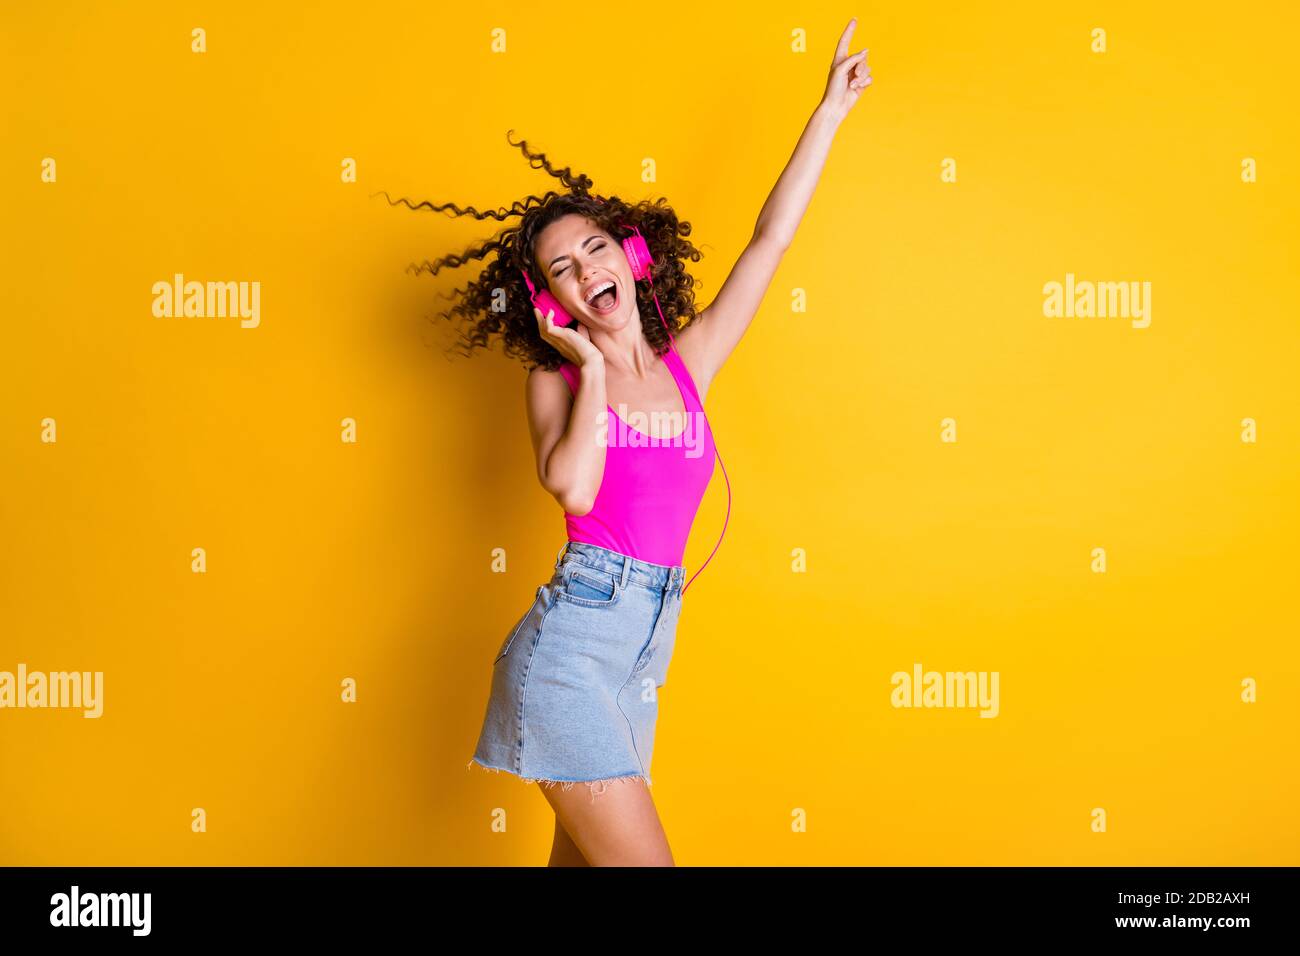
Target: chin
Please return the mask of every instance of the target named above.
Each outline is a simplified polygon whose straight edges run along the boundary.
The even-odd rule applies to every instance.
[[[610,317],[608,327],[610,331],[616,331],[625,327],[631,323],[632,319],[632,313],[631,310],[618,316]]]
[[[630,309],[628,312],[606,316],[596,316],[584,315],[580,321],[590,330],[596,329],[607,332],[616,332],[628,325],[631,320]]]

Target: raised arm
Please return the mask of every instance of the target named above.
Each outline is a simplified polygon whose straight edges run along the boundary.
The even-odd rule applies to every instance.
[[[823,97],[806,125],[792,155],[761,210],[752,236],[711,304],[702,311],[697,321],[677,337],[677,346],[695,378],[702,396],[748,328],[809,204],[837,129],[872,79],[865,60],[867,49],[849,56],[848,48],[857,19],[851,19],[839,40]]]

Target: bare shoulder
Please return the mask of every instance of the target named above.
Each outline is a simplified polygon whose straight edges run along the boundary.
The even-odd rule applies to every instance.
[[[684,330],[676,335],[675,347],[703,402],[713,376],[709,373],[706,355],[710,324],[709,308],[707,307],[698,312],[696,319]]]
[[[560,369],[548,370],[541,366],[537,366],[528,370],[526,382],[526,392],[531,397],[542,397],[553,394],[568,393],[569,387]]]
[[[530,420],[536,424],[548,421],[555,421],[567,414],[573,402],[570,389],[562,373],[558,370],[548,370],[540,366],[529,369],[525,387],[527,409]]]
[[[562,377],[558,369],[554,370],[549,370],[541,366],[535,366],[527,370],[528,388],[532,388],[537,387],[539,383],[544,383],[550,380],[557,380]]]

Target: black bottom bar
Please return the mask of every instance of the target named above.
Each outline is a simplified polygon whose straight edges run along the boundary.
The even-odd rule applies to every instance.
[[[616,942],[667,945],[680,929],[696,940],[719,934],[733,942],[783,931],[817,937],[828,930],[847,931],[861,944],[899,937],[921,944],[943,938],[976,942],[1124,937],[1177,944],[1206,938],[1230,946],[1295,931],[1296,868],[701,868],[629,869],[463,868],[231,868],[0,868],[0,922],[5,940],[75,936],[77,944],[94,944],[108,939],[206,943],[256,940],[401,941],[481,945]]]

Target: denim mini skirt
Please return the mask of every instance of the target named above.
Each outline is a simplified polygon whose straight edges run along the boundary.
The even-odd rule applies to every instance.
[[[656,565],[586,543],[569,542],[560,551],[551,581],[537,588],[533,603],[508,633],[494,657],[490,694],[476,750],[468,765],[515,774],[526,782],[567,788],[586,781],[594,796],[615,779],[639,779],[649,786],[659,690],[665,683],[681,607],[684,568]]]

